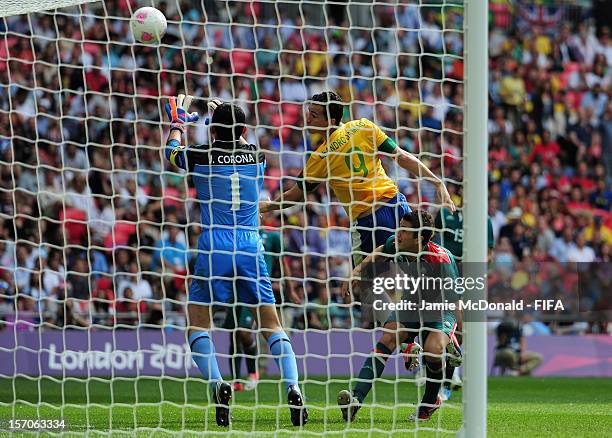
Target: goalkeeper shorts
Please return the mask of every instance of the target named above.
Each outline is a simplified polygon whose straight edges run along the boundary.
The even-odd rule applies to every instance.
[[[354,265],[358,265],[362,260],[373,252],[375,248],[385,244],[388,238],[396,232],[403,216],[411,211],[411,209],[405,197],[402,193],[398,194],[386,202],[386,204],[376,210],[373,214],[358,218],[354,224],[351,237],[352,243],[353,261]]]
[[[248,304],[274,304],[275,300],[270,279],[264,257],[264,247],[258,232],[235,232],[231,230],[219,230],[204,234],[199,242],[198,256],[196,260],[194,276],[189,288],[189,301],[207,304],[222,304],[236,302],[240,302]]]

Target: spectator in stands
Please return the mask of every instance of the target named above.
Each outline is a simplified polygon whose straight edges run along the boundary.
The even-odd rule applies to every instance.
[[[43,295],[46,299],[46,303],[43,307],[45,312],[49,313],[49,319],[55,320],[54,316],[57,312],[57,301],[62,294],[60,291],[66,287],[65,280],[65,270],[61,263],[61,253],[58,251],[51,251],[48,256],[43,272],[42,279],[42,289]]]
[[[576,243],[569,248],[567,254],[567,259],[569,262],[586,263],[595,261],[595,252],[590,246],[586,245],[586,243],[584,235],[580,234],[576,238]]]
[[[110,200],[104,197],[93,197],[92,199],[93,205],[89,212],[88,221],[92,240],[103,242],[113,228],[115,220],[113,209]]]
[[[159,238],[159,234],[151,224],[143,221],[139,223],[137,228],[134,233],[130,235],[128,242],[128,246],[135,248],[138,248],[138,257],[142,270],[146,271],[150,270],[155,246]],[[199,236],[199,232],[192,232],[190,236]],[[195,246],[190,247],[197,247],[197,242],[194,242]]]
[[[534,313],[530,312],[524,312],[522,316],[522,334],[525,336],[534,336],[532,335],[540,336],[551,335],[552,333],[551,329],[545,324],[535,318]]]
[[[551,139],[550,131],[544,130],[542,135],[542,139],[540,143],[536,144],[530,155],[529,160],[532,161],[536,161],[546,167],[551,166],[554,157],[558,156],[561,151],[560,146],[556,142]]]
[[[549,255],[559,262],[564,262],[568,261],[568,253],[570,249],[574,247],[573,235],[573,231],[570,227],[566,227],[562,232],[562,236],[555,239],[549,251]]]
[[[70,286],[68,294],[68,298],[73,298],[79,300],[91,300],[91,295],[87,260],[81,256],[77,256],[69,270],[66,280]],[[76,312],[75,315],[80,315],[80,312]]]
[[[163,270],[165,272],[173,272],[177,273],[186,271],[187,263],[188,264],[186,247],[184,243],[178,241],[178,236],[179,232],[177,227],[173,225],[169,225],[165,227],[167,232],[167,237],[159,239],[155,245],[155,252],[153,258],[153,264],[154,268]]]
[[[123,296],[117,302],[116,308],[117,314],[117,323],[122,324],[130,325],[134,325],[138,322],[139,318],[139,310],[138,301],[134,297],[132,289],[130,287],[126,287],[123,291]]]
[[[597,179],[596,185],[596,189],[590,194],[589,199],[590,203],[594,208],[603,210],[604,212],[608,212],[612,210],[612,191],[607,186],[605,178]]]
[[[65,313],[64,322],[66,326],[89,327],[92,322],[93,307],[92,302],[85,300],[80,300],[72,298],[68,298],[65,302]],[[60,306],[60,314],[64,312],[63,306]]]
[[[522,209],[517,206],[512,208],[512,209],[507,215],[507,223],[500,228],[499,235],[500,239],[505,237],[511,239],[514,234],[514,230],[516,225],[520,224],[520,221],[522,217],[523,213]]]
[[[29,294],[31,286],[31,276],[34,266],[30,259],[30,254],[29,247],[25,244],[16,244],[16,262],[13,269],[14,269],[15,288],[17,293],[26,295]]]
[[[14,291],[11,283],[10,282],[10,272],[7,270],[0,269],[0,331],[5,327],[6,316],[14,313],[15,308],[14,297]]]
[[[131,290],[132,298],[138,301],[147,301],[153,298],[153,292],[150,284],[142,275],[139,270],[138,264],[135,261],[130,264],[130,271],[131,277],[129,281],[122,282],[118,287],[118,296],[122,298],[126,289]]]
[[[89,163],[86,156],[85,152],[70,141],[69,143],[64,144],[61,150],[62,154],[61,160],[64,168],[68,170],[87,170],[89,167]]]

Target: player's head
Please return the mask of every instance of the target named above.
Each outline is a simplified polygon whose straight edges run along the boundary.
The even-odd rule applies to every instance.
[[[216,108],[212,116],[212,120],[211,131],[216,140],[232,142],[237,141],[244,132],[246,128],[246,117],[244,112],[239,106],[229,103],[223,103]]]
[[[405,214],[400,221],[400,227],[397,231],[396,236],[396,240],[397,248],[402,251],[417,253],[430,241],[433,236],[434,220],[431,214],[424,210],[417,209]]]
[[[336,93],[332,91],[326,91],[324,92],[313,95],[307,109],[306,120],[307,126],[317,128],[327,128],[330,126],[337,126],[341,123],[343,112],[343,107],[342,98]]]

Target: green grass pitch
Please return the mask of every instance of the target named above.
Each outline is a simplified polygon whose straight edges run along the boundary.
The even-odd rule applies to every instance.
[[[310,410],[310,421],[302,431],[291,426],[287,406],[279,404],[281,389],[277,383],[261,383],[256,392],[235,393],[231,432],[215,426],[214,407],[209,406],[207,386],[196,379],[116,378],[112,381],[100,379],[81,380],[67,379],[63,382],[48,378],[37,380],[22,377],[15,379],[0,379],[0,424],[5,425],[9,418],[23,419],[34,418],[54,419],[63,418],[75,437],[88,430],[100,432],[99,436],[106,435],[110,429],[113,436],[166,436],[173,432],[185,432],[189,436],[243,436],[314,436],[326,432],[329,437],[453,436],[462,423],[461,392],[455,392],[451,401],[446,403],[429,423],[419,423],[419,431],[407,418],[420,394],[412,381],[378,381],[367,401],[377,403],[376,407],[365,406],[359,413],[357,421],[349,425],[344,423],[336,406],[335,398],[338,391],[348,386],[347,380],[340,379],[331,381],[311,380],[304,388]],[[526,378],[489,378],[488,437],[602,437],[612,429],[612,379]]]

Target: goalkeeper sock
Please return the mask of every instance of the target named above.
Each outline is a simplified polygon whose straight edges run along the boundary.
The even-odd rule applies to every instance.
[[[215,349],[209,334],[207,331],[198,331],[192,333],[188,339],[193,359],[200,371],[204,379],[208,381],[213,389],[217,382],[223,380],[220,373],[215,353]]]
[[[296,360],[290,341],[286,333],[281,331],[282,332],[274,332],[268,339],[268,345],[271,352],[275,359],[275,361],[281,372],[282,379],[288,392],[293,385],[298,392],[298,372]]]
[[[238,347],[238,342],[234,342],[234,334],[230,332],[230,348],[229,352],[230,356],[229,360],[230,364],[230,368],[232,375],[232,379],[236,380],[240,379],[241,375],[241,367],[242,355],[239,355],[240,351]]]
[[[362,403],[372,388],[373,380],[381,376],[384,370],[388,358],[392,351],[383,344],[379,342],[371,356],[367,358],[359,373],[358,378],[359,380],[355,386],[352,394]]]
[[[257,372],[256,364],[257,348],[256,342],[252,342],[251,346],[243,347],[243,351],[246,356],[245,358],[246,360],[247,370],[250,375]]]
[[[442,373],[442,363],[433,361],[426,359],[426,374],[427,378],[425,388],[425,392],[422,399],[422,403],[432,405],[436,402],[441,385]]]

